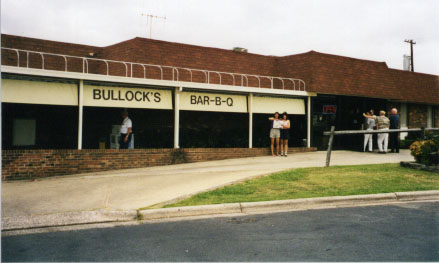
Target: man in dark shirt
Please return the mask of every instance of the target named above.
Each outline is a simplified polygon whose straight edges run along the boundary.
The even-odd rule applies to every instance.
[[[393,132],[395,133],[390,133],[390,140],[391,152],[394,152],[399,153],[399,133]],[[397,110],[398,109],[394,108],[391,110],[391,114],[389,118],[390,120],[390,129],[399,129],[399,115],[397,115]]]

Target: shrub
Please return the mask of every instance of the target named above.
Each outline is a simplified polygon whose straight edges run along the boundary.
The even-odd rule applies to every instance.
[[[427,165],[432,165],[435,159],[433,155],[438,153],[439,147],[439,140],[436,139],[438,138],[433,138],[433,139],[421,141],[417,141],[413,142],[410,146],[411,155],[415,158],[416,162],[421,163]]]

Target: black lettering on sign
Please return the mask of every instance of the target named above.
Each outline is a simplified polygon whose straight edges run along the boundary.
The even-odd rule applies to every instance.
[[[204,96],[204,100],[203,105],[210,105],[209,102],[209,96]]]
[[[161,94],[158,92],[157,91],[154,95],[154,101],[158,103],[161,102]]]
[[[93,89],[93,99],[96,100],[100,100],[102,98],[101,91],[98,89]]]
[[[111,99],[114,100],[120,100],[116,97],[114,97],[114,90],[110,90],[111,94]]]
[[[135,94],[135,100],[138,101],[142,101],[142,92],[140,91],[136,91]],[[141,96],[138,96],[139,95]]]
[[[229,106],[233,106],[233,100],[230,96],[228,99],[227,97],[227,105]]]
[[[215,105],[220,106],[221,104],[221,97],[215,97]]]
[[[124,101],[126,100],[121,97],[121,92],[119,89],[118,94],[118,100]]]
[[[150,101],[150,100],[148,96],[150,93],[151,92],[143,92],[143,101],[145,101],[145,98],[149,103]]]
[[[134,95],[132,91],[128,91],[125,93],[125,97],[128,101],[132,101],[134,99]]]
[[[97,89],[93,89],[93,100],[99,100],[104,99],[102,100],[123,101],[135,101],[142,102],[140,101],[147,102],[145,101],[151,102],[149,95],[154,96],[154,102],[159,103],[161,102],[161,92],[134,91],[128,90],[115,90]],[[201,96],[197,98],[197,96],[191,94],[191,104],[203,104],[203,99]]]
[[[109,90],[109,91],[111,95],[111,100],[119,100],[115,97],[114,96],[114,90]]]
[[[191,95],[190,99],[191,97],[191,104],[197,104],[196,97],[195,95]]]
[[[102,96],[104,100],[109,100],[110,98],[110,93],[108,89],[108,92],[106,92],[105,91],[103,88],[102,91],[103,96]],[[107,97],[106,94],[107,93]]]
[[[203,101],[201,96],[198,96],[197,103],[195,104],[203,104]]]

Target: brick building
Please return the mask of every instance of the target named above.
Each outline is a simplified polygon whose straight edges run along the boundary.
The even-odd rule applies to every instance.
[[[168,155],[163,163],[175,162],[184,150],[175,149],[200,148],[201,155],[193,154],[193,160],[202,159],[211,148],[213,153],[210,158],[226,158],[230,153],[229,148],[248,156],[257,155],[266,153],[265,149],[269,144],[267,119],[275,111],[288,111],[292,124],[292,138],[289,145],[297,150],[314,147],[324,148],[327,142],[321,133],[333,125],[338,129],[362,129],[362,113],[372,108],[376,111],[395,107],[399,109],[402,127],[439,127],[439,76],[387,68],[386,63],[356,59],[311,51],[306,53],[281,57],[259,55],[238,51],[204,47],[140,38],[136,38],[105,47],[97,47],[22,37],[2,34],[2,135],[3,155],[10,163],[17,162],[19,154],[63,151],[72,153],[74,149],[86,149],[82,152],[110,152],[115,145],[111,135],[119,121],[120,108],[128,108],[134,124],[134,147],[144,154],[147,149],[169,149],[157,151]],[[110,168],[107,155],[100,162],[73,168],[78,172]],[[354,138],[349,141],[335,141],[336,148],[349,148],[357,143]],[[23,168],[16,176],[31,175],[31,170]],[[160,164],[153,162],[136,166]],[[223,155],[217,149],[224,148]]]

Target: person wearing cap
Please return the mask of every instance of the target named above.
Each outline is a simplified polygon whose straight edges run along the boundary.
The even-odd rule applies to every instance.
[[[128,116],[128,111],[124,110],[121,115],[123,120],[120,130],[120,142],[119,140],[120,145],[119,149],[128,149],[131,140],[132,134],[132,122],[130,118]]]

